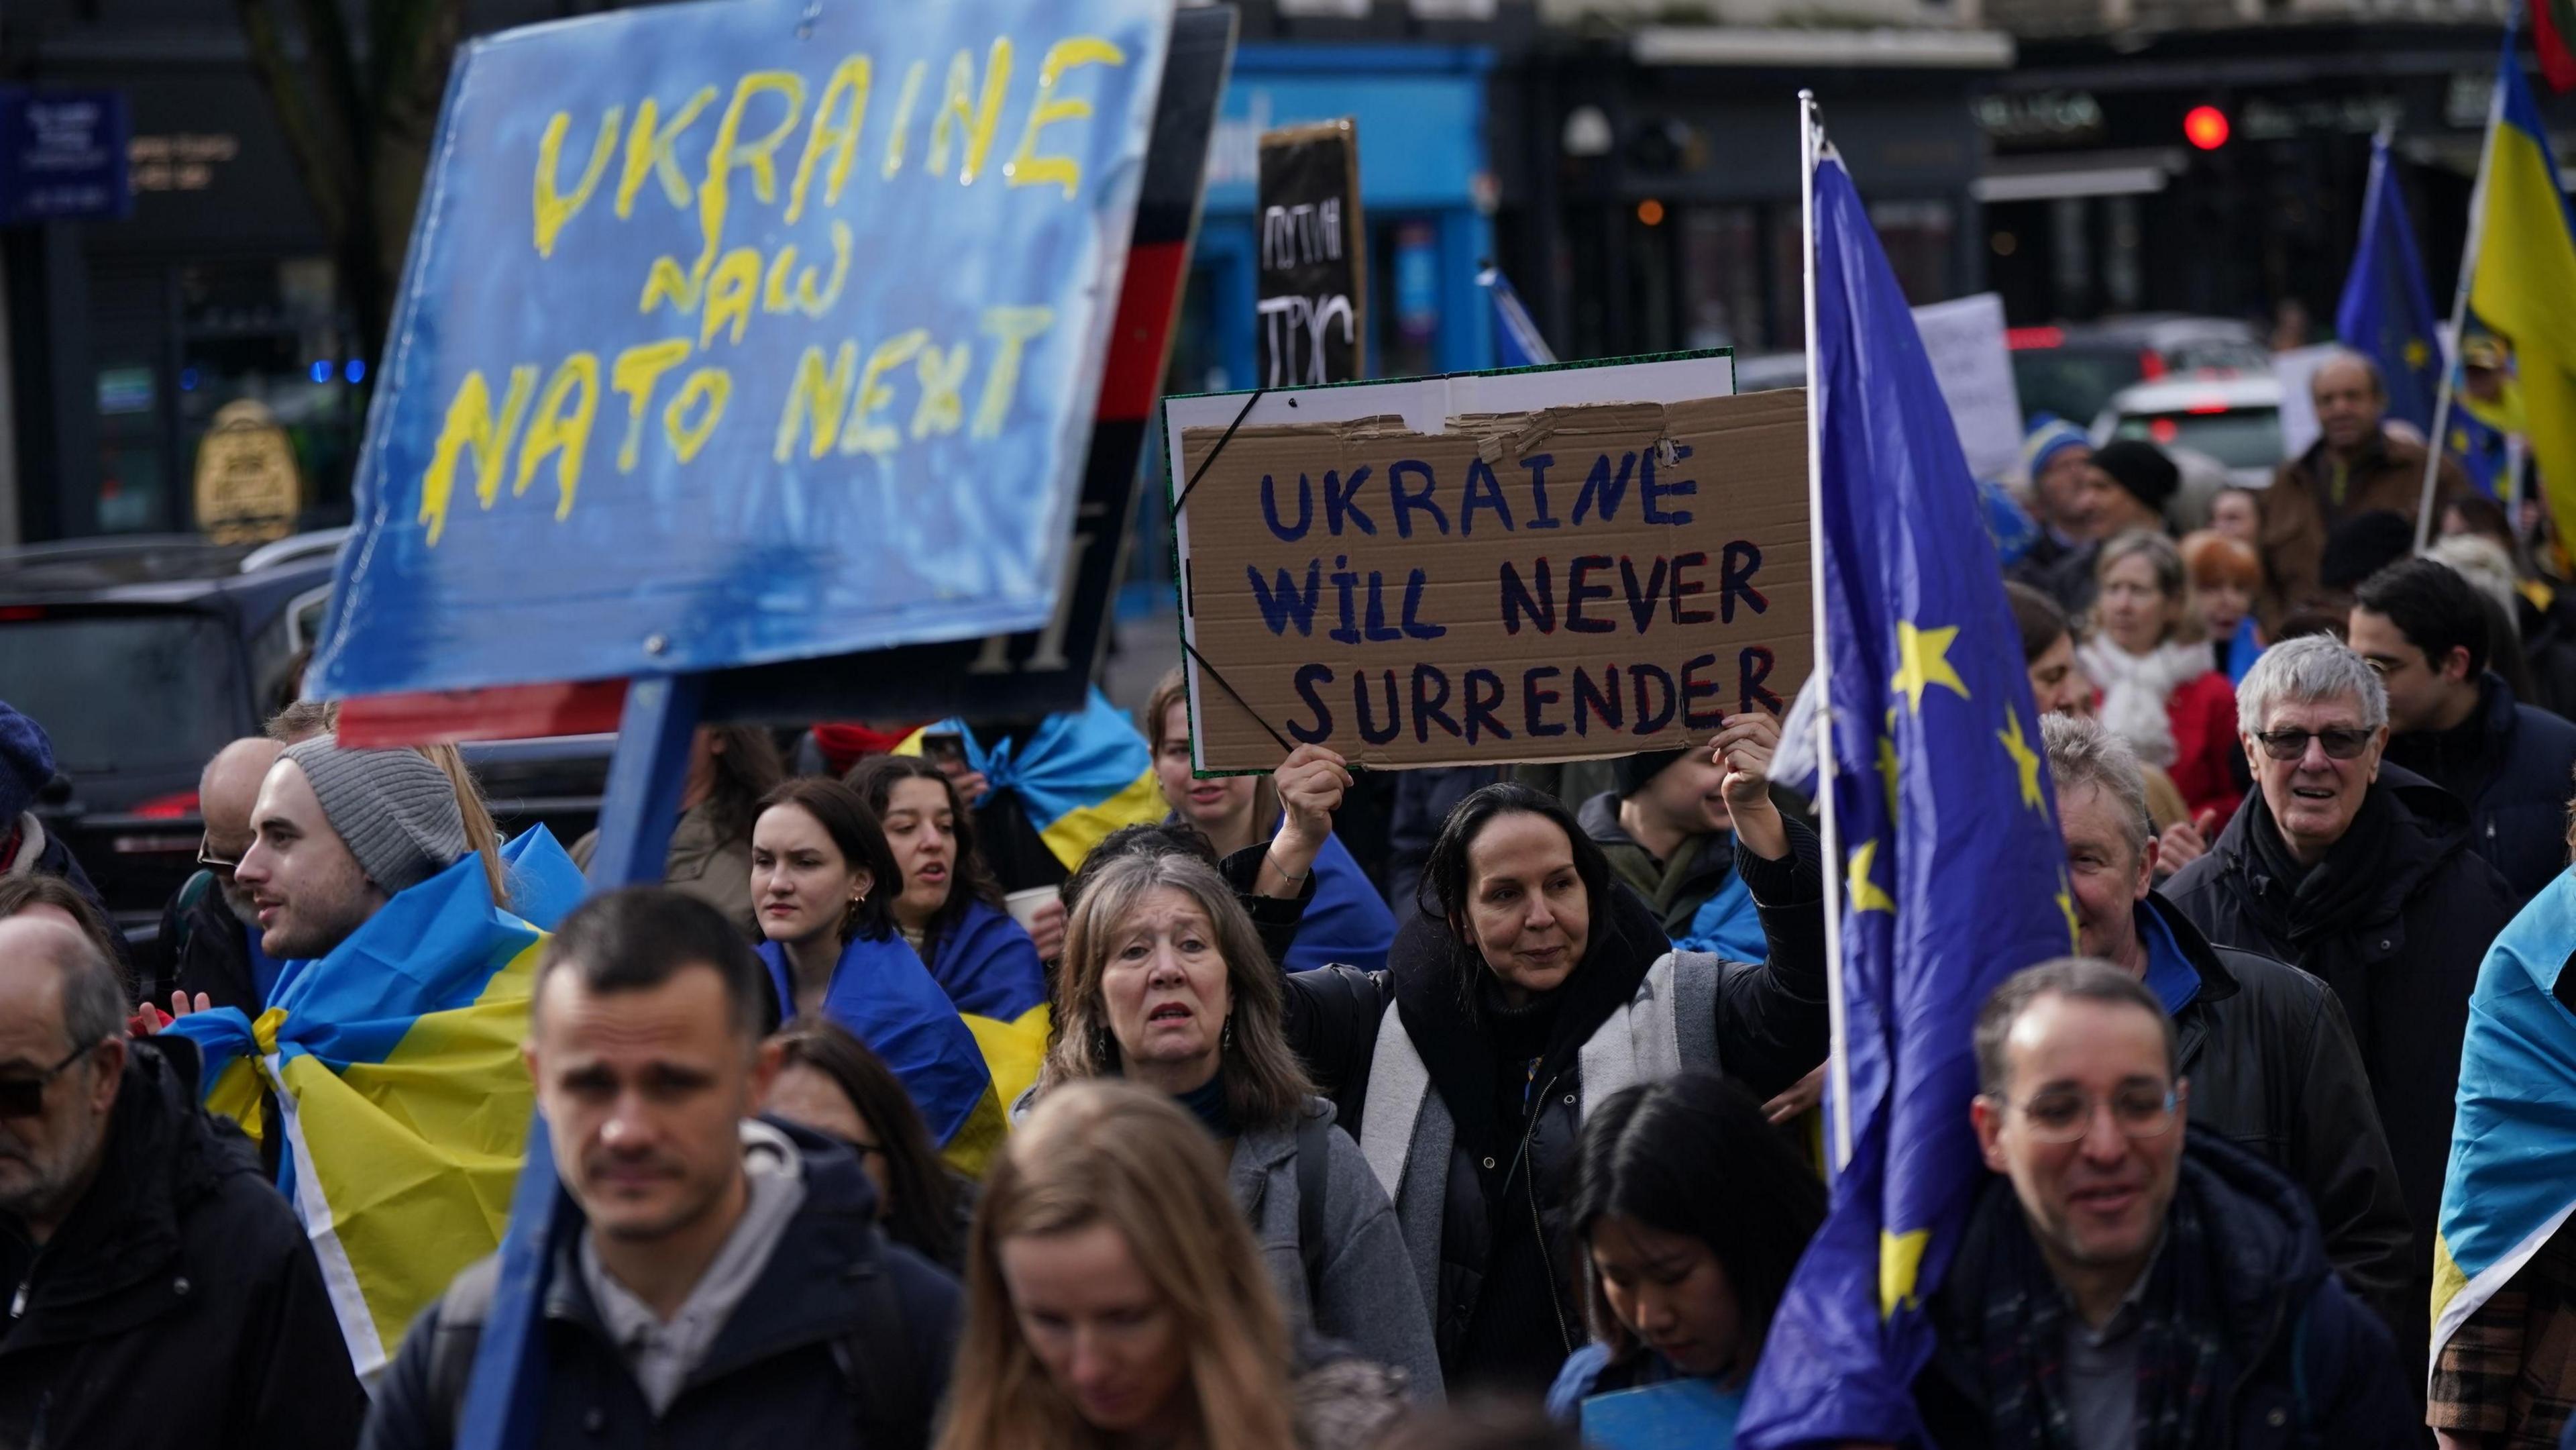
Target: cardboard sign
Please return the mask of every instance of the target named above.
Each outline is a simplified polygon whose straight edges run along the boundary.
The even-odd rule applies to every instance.
[[[964,0],[938,5],[809,7],[804,0],[730,0],[627,10],[512,32],[468,47],[455,66],[356,483],[357,516],[316,660],[316,690],[329,696],[705,670],[1044,627],[1056,604],[1172,19],[1169,0]]]
[[[1360,203],[1356,122],[1344,120],[1273,130],[1261,137],[1259,165],[1260,251],[1257,278],[1262,379],[1269,389],[1356,381],[1365,374],[1367,285],[1366,238]]]
[[[2017,467],[2023,434],[2022,413],[2006,341],[2004,308],[1999,294],[1986,293],[1912,309],[1914,320],[1956,428],[1972,475],[1980,479],[1999,479]]]
[[[1460,379],[1289,395],[1318,406],[1316,422],[1185,423],[1180,399],[1171,406],[1185,492],[1177,522],[1196,767],[1210,773],[1271,769],[1298,743],[1320,743],[1373,768],[1615,756],[1705,742],[1731,712],[1783,709],[1809,671],[1812,652],[1804,391],[1784,390],[1736,397],[1680,386],[1693,362],[1517,375],[1529,386],[1492,390],[1505,409],[1452,412],[1433,424],[1400,409],[1361,413],[1371,392],[1419,410]]]

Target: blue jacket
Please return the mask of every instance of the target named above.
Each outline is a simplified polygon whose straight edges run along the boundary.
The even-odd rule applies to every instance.
[[[2388,1328],[2335,1278],[2302,1190],[2255,1157],[2221,1138],[2191,1131],[2186,1141],[2178,1193],[2197,1196],[2207,1229],[2207,1263],[2184,1267],[2210,1277],[2226,1322],[2227,1359],[2223,1367],[2222,1442],[2238,1450],[2278,1447],[2414,1447],[2425,1434],[2408,1386],[2413,1373],[2400,1363]],[[1974,1223],[1932,1306],[1938,1339],[1931,1363],[1915,1382],[1917,1406],[1941,1450],[1973,1450],[1991,1443],[1977,1333],[1986,1302],[2019,1289],[2054,1294],[2056,1286],[2007,1284],[2001,1262],[1982,1252]],[[2008,1179],[1991,1180],[1971,1217],[2023,1212]]]
[[[1293,973],[1331,964],[1350,965],[1365,971],[1384,970],[1396,931],[1396,921],[1374,885],[1338,837],[1328,836],[1312,867],[1315,887],[1282,965]]]
[[[992,1092],[990,1075],[972,1032],[908,943],[892,934],[880,939],[855,938],[847,944],[825,993],[823,1013],[858,1037],[887,1063],[911,1096],[936,1142],[945,1147]],[[795,994],[782,946],[765,942],[757,950],[769,968],[783,1023],[794,1021]]]
[[[959,1012],[1009,1022],[1047,1002],[1046,973],[1031,936],[1012,917],[980,900],[970,899],[963,914],[937,941],[927,968]]]

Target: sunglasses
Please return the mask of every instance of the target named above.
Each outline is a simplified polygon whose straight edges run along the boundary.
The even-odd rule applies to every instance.
[[[239,858],[227,858],[213,852],[210,836],[201,836],[200,848],[196,858],[196,862],[220,873],[228,875],[235,871],[240,863]]]
[[[2329,757],[2336,760],[2349,760],[2358,757],[2368,745],[2374,732],[2363,730],[2334,729],[2315,731],[2285,729],[2258,733],[2255,737],[2271,758],[2281,761],[2295,761],[2305,758],[2310,740],[2320,743]]]
[[[98,1045],[93,1043],[75,1049],[54,1066],[37,1076],[0,1080],[0,1119],[27,1119],[42,1114],[46,1090],[54,1080]]]

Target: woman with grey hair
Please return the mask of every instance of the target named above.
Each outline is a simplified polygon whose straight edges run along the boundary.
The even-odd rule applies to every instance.
[[[2077,650],[2083,669],[2104,688],[2099,715],[2106,727],[2129,743],[2144,762],[2166,771],[2181,794],[2197,827],[2205,837],[2224,825],[2242,798],[2244,783],[2234,768],[2234,693],[2190,608],[2185,564],[2174,542],[2159,533],[2135,529],[2105,542],[2098,555],[2094,637]]]
[[[2469,809],[2437,786],[2384,760],[2388,713],[2385,689],[2363,657],[2330,636],[2304,636],[2273,645],[2248,674],[2238,700],[2239,725],[2258,787],[2208,853],[2175,876],[2164,894],[2216,945],[2270,956],[2311,973],[2335,992],[2357,1040],[2415,1236],[2405,1322],[2395,1323],[2402,1355],[2424,1362],[2437,1212],[2449,1150],[2468,1004],[2482,955],[2516,910],[2511,888],[2472,848]]]
[[[1411,1290],[1416,1275],[1390,1201],[1351,1136],[1333,1129],[1334,1107],[1316,1094],[1283,1029],[1283,980],[1231,886],[1204,861],[1180,855],[1130,855],[1107,863],[1085,884],[1071,911],[1058,991],[1056,1034],[1034,1088],[1014,1116],[1068,1082],[1119,1076],[1171,1094],[1228,1149],[1230,1186],[1251,1224],[1291,1319],[1377,1363],[1404,1370],[1417,1397],[1438,1399],[1443,1379],[1427,1307]]]

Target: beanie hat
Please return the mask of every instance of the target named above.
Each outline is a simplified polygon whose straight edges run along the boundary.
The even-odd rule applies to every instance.
[[[1641,791],[1660,773],[1683,757],[1686,752],[1681,749],[1640,753],[1618,759],[1612,763],[1617,796],[1623,801]]]
[[[2180,469],[2162,449],[2144,440],[2124,439],[2110,443],[2095,452],[2093,462],[2115,482],[2149,509],[2161,513],[2166,503],[2180,488]]]
[[[18,817],[32,806],[54,774],[54,760],[48,736],[39,723],[5,704],[0,702],[0,834],[15,826]]]
[[[454,787],[441,768],[409,749],[343,750],[327,735],[291,745],[282,753],[305,773],[333,830],[344,840],[369,879],[391,894],[405,890],[448,868],[470,852]]]
[[[2049,417],[2035,425],[2027,436],[2022,447],[2022,461],[2028,477],[2036,481],[2057,455],[2073,447],[2090,447],[2090,440],[2084,432],[2065,420]]]
[[[2378,509],[2353,516],[2336,525],[2329,534],[2322,553],[2319,571],[2319,585],[2332,590],[2351,590],[2385,566],[2410,556],[2414,547],[2414,522],[2401,513]]]

